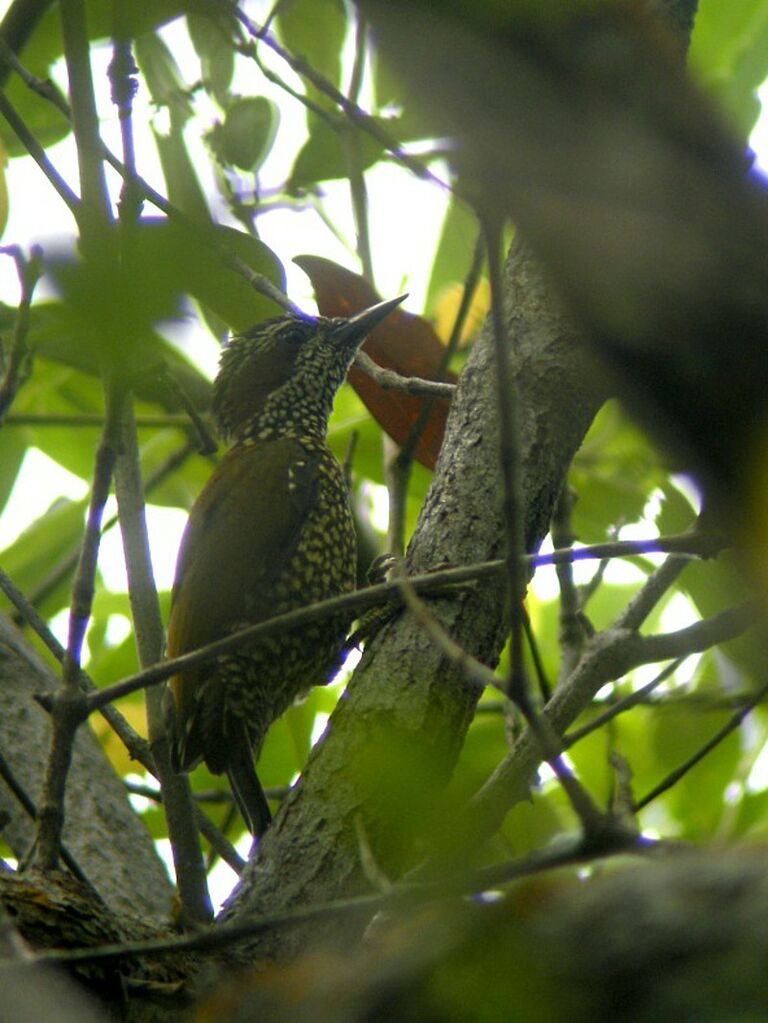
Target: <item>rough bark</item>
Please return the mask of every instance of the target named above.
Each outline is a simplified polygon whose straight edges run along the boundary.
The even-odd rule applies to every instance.
[[[76,738],[66,800],[65,846],[109,907],[159,920],[167,917],[172,903],[173,889],[148,832],[129,804],[124,787],[88,727],[82,727]],[[34,803],[37,799],[48,750],[49,734],[47,715],[33,699],[35,693],[50,692],[58,680],[14,625],[0,615],[0,748],[13,773]],[[9,815],[2,835],[20,859],[27,854],[34,838],[34,825],[4,784],[0,784],[0,813]]]

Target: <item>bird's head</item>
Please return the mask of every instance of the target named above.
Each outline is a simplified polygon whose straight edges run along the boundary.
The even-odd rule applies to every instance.
[[[333,318],[286,315],[267,320],[232,338],[222,352],[219,372],[214,383],[212,410],[222,435],[239,440],[273,432],[313,433],[324,437],[335,394],[343,381],[358,349],[368,335],[406,296],[402,296],[373,306],[349,318]]]

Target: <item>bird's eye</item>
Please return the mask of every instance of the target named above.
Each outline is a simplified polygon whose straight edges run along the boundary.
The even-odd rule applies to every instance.
[[[280,333],[280,341],[292,346],[299,346],[305,342],[308,336],[309,332],[306,325],[296,323],[284,326]]]

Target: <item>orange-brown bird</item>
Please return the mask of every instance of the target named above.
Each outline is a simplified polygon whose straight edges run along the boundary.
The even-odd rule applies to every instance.
[[[256,622],[354,589],[356,573],[356,543],[347,485],[340,465],[326,444],[327,425],[335,396],[360,345],[377,324],[403,300],[405,296],[376,305],[348,319],[287,315],[261,323],[226,345],[214,385],[212,412],[222,434],[233,443],[191,509],[178,557],[168,630],[167,655],[174,658]],[[203,760],[213,773],[226,772],[239,808],[251,832],[261,836],[272,818],[253,764],[271,723],[312,685],[324,684],[338,666],[351,617],[343,612],[333,618],[247,644],[169,679],[169,718],[172,765],[177,772],[188,772]]]

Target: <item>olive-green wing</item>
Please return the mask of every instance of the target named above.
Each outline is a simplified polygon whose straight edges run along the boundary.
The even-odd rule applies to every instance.
[[[306,450],[297,440],[285,438],[269,442],[235,447],[223,459],[192,508],[179,553],[168,631],[167,656],[175,657],[229,634],[235,627],[269,618],[274,612],[273,581],[291,557],[316,494],[319,455]],[[207,670],[203,667],[174,677],[171,682],[177,720],[182,729],[185,718],[194,713],[195,689]]]

